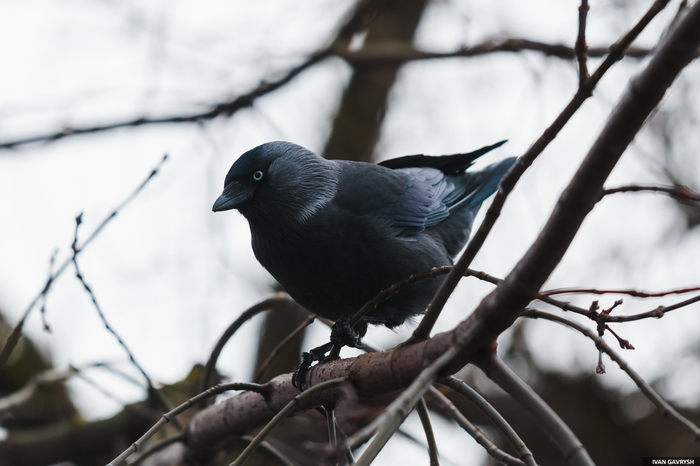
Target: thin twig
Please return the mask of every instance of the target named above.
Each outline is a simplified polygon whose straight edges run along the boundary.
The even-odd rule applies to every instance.
[[[288,335],[274,348],[255,374],[253,381],[259,384],[266,371],[277,355],[299,334],[315,320],[316,316],[314,315],[308,315],[301,324]]]
[[[334,409],[330,408],[325,408],[325,416],[327,425],[329,440],[329,444],[331,448],[335,451],[337,443],[336,418],[335,420]],[[333,466],[338,466],[338,461],[334,458],[332,462]]]
[[[324,382],[309,388],[295,397],[279,412],[264,427],[238,457],[230,466],[242,466],[248,458],[256,449],[259,445],[280,422],[294,412],[303,402],[321,392],[330,389],[335,388],[346,381],[345,377]]]
[[[0,368],[4,367],[12,351],[17,344],[22,333],[23,326],[30,312],[35,306],[47,293],[55,280],[73,261],[73,256],[65,261],[47,281],[43,288],[32,301],[25,311],[22,317],[7,340],[0,354]],[[142,183],[106,218],[102,222],[82,244],[73,255],[74,256],[83,251],[112,219],[127,205],[135,198],[152,178],[156,175],[167,158],[167,153],[163,158]]]
[[[179,433],[171,437],[166,438],[154,443],[148,447],[144,449],[142,453],[133,460],[128,463],[131,466],[136,466],[144,460],[153,454],[175,443],[183,442],[183,433]]]
[[[622,294],[640,298],[662,297],[673,294],[683,294],[696,291],[700,291],[700,286],[692,286],[694,287],[681,288],[657,292],[642,291],[634,289],[607,289],[585,288],[564,288],[541,291],[540,296],[551,296],[563,294],[595,294],[599,295],[608,294]]]
[[[585,35],[587,14],[589,10],[588,0],[581,0],[581,3],[579,7],[579,26],[576,44],[575,45],[575,50],[579,72],[579,86],[583,86],[588,78],[589,76],[587,65],[587,58],[588,48]]]
[[[607,316],[605,319],[606,322],[617,322],[615,323],[634,321],[649,318],[661,318],[668,312],[693,304],[700,301],[700,295],[699,295],[669,306],[660,306],[650,311],[641,314],[621,316]]]
[[[37,142],[50,142],[71,136],[106,131],[126,127],[138,127],[146,125],[189,123],[195,123],[221,116],[230,116],[239,110],[252,106],[256,99],[282,87],[304,71],[330,56],[338,56],[353,66],[383,66],[411,61],[429,59],[444,59],[458,57],[471,57],[500,52],[509,52],[536,51],[548,56],[566,59],[576,59],[575,49],[561,44],[550,44],[524,39],[507,39],[499,41],[489,41],[452,52],[445,53],[420,51],[409,48],[397,50],[396,46],[392,45],[385,47],[378,45],[371,48],[353,52],[346,49],[333,47],[320,50],[307,58],[304,62],[288,71],[280,78],[274,81],[262,80],[255,89],[234,99],[213,105],[205,112],[158,118],[144,116],[139,118],[110,124],[79,128],[69,127],[57,132],[4,142],[0,142],[0,149],[10,149]],[[625,55],[630,57],[641,58],[648,56],[651,50],[640,48],[629,48]],[[588,55],[592,57],[601,57],[609,53],[609,47],[589,48]]]
[[[211,353],[206,365],[200,388],[200,391],[204,391],[215,383],[215,369],[218,358],[225,345],[229,340],[242,325],[253,317],[261,312],[272,309],[276,306],[283,304],[298,305],[285,293],[278,293],[273,297],[265,300],[253,306],[245,311],[227,328],[218,341]]]
[[[271,455],[280,462],[284,466],[297,466],[296,464],[269,443],[263,440],[258,447]],[[238,437],[235,440],[244,442],[249,445],[255,438],[251,436],[245,435],[244,436]]]
[[[509,466],[525,466],[525,463],[519,459],[512,456],[499,448],[477,427],[468,420],[456,407],[448,398],[435,387],[431,387],[428,391],[429,395],[434,398],[439,407],[449,416],[453,418],[457,424],[461,427],[480,445],[485,449],[487,453],[496,460]]]
[[[355,51],[350,51],[346,49],[336,50],[333,53],[355,67],[384,66],[394,66],[413,61],[455,58],[467,58],[481,56],[496,53],[519,53],[525,51],[539,52],[546,56],[570,60],[577,59],[575,48],[561,44],[552,44],[524,39],[512,39],[490,40],[471,46],[448,52],[439,52],[418,50],[411,47],[391,43],[385,44],[380,43]],[[638,58],[644,58],[650,54],[652,50],[636,47],[629,47],[625,53],[625,57]],[[605,57],[610,51],[610,47],[593,47],[588,50],[588,57]]]
[[[480,411],[484,413],[499,430],[516,450],[522,462],[528,466],[537,466],[531,451],[527,447],[514,430],[495,408],[478,393],[463,381],[453,376],[438,379],[438,382],[449,387],[456,392],[461,394],[473,403]]]
[[[434,433],[431,423],[427,405],[424,398],[422,396],[416,405],[416,411],[418,414],[426,436],[430,461],[430,466],[439,466],[439,456]]]
[[[486,357],[475,361],[476,365],[493,381],[514,399],[538,421],[545,432],[559,449],[569,464],[577,466],[595,466],[583,445],[566,423],[524,382],[493,352]]]
[[[40,313],[42,320],[43,325],[46,332],[51,333],[51,329],[47,322],[46,315],[46,304],[47,296],[45,292],[42,296],[41,302]],[[53,280],[53,269],[55,262],[56,255],[58,254],[58,249],[55,249],[50,259],[49,272],[47,280],[47,283]]]
[[[597,336],[594,332],[582,325],[570,319],[541,311],[533,309],[528,309],[523,314],[523,316],[536,319],[539,318],[548,320],[562,324],[576,330],[590,339],[594,342],[597,348],[607,354],[635,383],[639,388],[641,392],[661,410],[664,417],[670,417],[680,425],[683,429],[692,434],[696,442],[700,442],[700,428],[693,423],[678,412],[667,402],[638,374],[631,368],[625,360],[621,357],[601,338]]]
[[[49,142],[58,140],[70,136],[100,132],[126,127],[136,127],[147,125],[182,123],[195,123],[206,120],[210,120],[220,116],[230,116],[241,109],[251,107],[257,98],[281,88],[305,70],[322,61],[331,55],[331,50],[327,48],[313,54],[301,63],[287,72],[279,79],[272,81],[263,80],[251,91],[231,100],[217,104],[205,111],[191,114],[157,118],[145,117],[105,125],[77,128],[67,128],[53,134],[41,135],[0,143],[0,149],[11,149],[21,145],[45,141]]]
[[[499,216],[506,200],[523,174],[527,169],[557,135],[585,101],[591,96],[592,92],[606,71],[623,56],[626,49],[648,24],[667,4],[669,0],[657,0],[638,23],[626,34],[611,47],[608,55],[591,77],[586,80],[563,111],[528,150],[524,155],[520,157],[501,181],[499,189],[486,213],[485,218],[451,273],[446,277],[432,301],[425,316],[415,330],[409,341],[414,342],[427,338],[450,295],[482,246]]]
[[[266,385],[253,384],[249,383],[229,383],[215,386],[196,396],[188,400],[166,414],[163,414],[159,421],[144,434],[126,450],[107,465],[110,466],[117,466],[121,464],[132,454],[142,449],[144,443],[155,435],[163,426],[171,421],[177,416],[183,412],[204,400],[215,396],[226,391],[237,390],[242,390],[253,391],[259,393],[265,393],[268,388]]]
[[[116,331],[108,322],[102,310],[97,301],[93,291],[87,283],[80,271],[77,261],[77,254],[79,253],[78,242],[78,234],[79,228],[82,222],[82,213],[76,217],[76,225],[74,237],[74,241],[71,247],[73,251],[72,259],[75,269],[77,277],[92,300],[93,305],[97,312],[105,327],[117,340],[127,354],[131,362],[139,371],[145,379],[148,387],[148,394],[156,400],[162,409],[169,411],[172,409],[172,405],[165,399],[163,394],[156,388],[152,380],[142,367],[136,360],[133,354],[121,337]],[[175,424],[180,430],[184,427],[175,419]]]
[[[637,192],[659,192],[664,193],[678,200],[700,202],[700,194],[696,193],[686,186],[663,186],[641,185],[628,185],[628,186],[606,189],[601,193],[601,199],[605,196],[618,193]]]
[[[537,299],[565,311],[577,313],[590,319],[599,324],[607,322],[621,322],[637,320],[648,318],[660,318],[665,313],[693,303],[700,299],[693,298],[669,307],[661,306],[646,313],[630,316],[611,316],[607,314],[598,313],[590,309],[585,309],[567,302],[556,300],[551,295],[570,293],[585,293],[604,294],[611,293],[626,294],[637,297],[658,297],[673,294],[680,294],[700,290],[700,287],[693,287],[660,292],[647,292],[635,290],[603,290],[578,288],[548,290],[538,294]],[[434,278],[450,273],[455,266],[441,266],[415,274],[398,282],[381,292],[369,301],[351,318],[350,323],[353,326],[378,305],[403,289],[423,279]],[[504,279],[495,277],[485,272],[467,268],[462,276],[471,276],[483,281],[496,285],[500,284]],[[333,346],[327,360],[336,359],[339,355],[340,349]],[[618,337],[618,340],[630,343]]]

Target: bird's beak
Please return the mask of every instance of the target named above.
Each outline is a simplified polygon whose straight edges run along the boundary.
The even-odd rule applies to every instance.
[[[237,208],[242,204],[252,198],[253,190],[249,187],[243,186],[239,181],[233,181],[226,186],[222,194],[218,197],[213,206],[212,210],[216,212],[229,210]]]

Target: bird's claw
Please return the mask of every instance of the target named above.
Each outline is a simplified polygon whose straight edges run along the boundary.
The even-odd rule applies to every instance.
[[[334,346],[339,349],[344,346],[354,347],[358,348],[362,347],[361,338],[366,334],[367,328],[367,323],[363,321],[358,322],[354,329],[350,324],[351,315],[345,315],[334,322],[331,331],[330,342],[306,352],[302,352],[302,360],[299,367],[292,377],[292,382],[293,386],[303,392],[302,384],[306,381],[306,376],[313,363],[317,361],[323,361],[330,350]]]
[[[355,328],[350,324],[351,316],[347,314],[336,320],[331,329],[331,335],[330,339],[332,344],[338,347],[346,346],[353,347],[361,347],[362,345],[361,339],[365,334],[367,330],[367,324],[363,321],[358,322],[355,326]]]
[[[300,366],[294,373],[292,377],[292,385],[301,391],[303,391],[302,384],[305,380],[308,372],[314,361],[322,361],[330,350],[333,344],[332,341],[302,354],[302,360]]]

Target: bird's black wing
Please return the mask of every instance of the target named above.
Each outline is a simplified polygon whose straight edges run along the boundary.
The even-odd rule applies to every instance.
[[[508,141],[504,140],[489,146],[484,147],[475,151],[468,153],[440,156],[414,155],[407,156],[386,160],[378,164],[391,169],[399,169],[413,167],[430,167],[435,168],[448,175],[456,175],[464,172],[479,157],[502,145]]]
[[[381,219],[394,229],[397,235],[408,235],[418,233],[439,223],[450,215],[450,208],[463,197],[452,194],[458,187],[439,170],[431,167],[415,167],[391,170],[376,165],[341,162],[343,168],[341,174],[341,186],[334,201],[338,207],[358,215]]]

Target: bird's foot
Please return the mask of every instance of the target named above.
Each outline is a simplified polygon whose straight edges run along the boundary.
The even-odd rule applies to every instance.
[[[367,323],[363,321],[358,322],[354,329],[350,324],[351,316],[347,314],[336,320],[331,329],[331,334],[330,339],[331,343],[339,348],[343,346],[355,347],[357,348],[362,346],[361,338],[367,333]]]
[[[326,355],[334,345],[339,350],[341,347],[346,346],[361,348],[362,344],[361,339],[367,332],[367,322],[361,321],[353,328],[350,324],[351,315],[344,315],[340,319],[336,320],[331,329],[330,342],[306,352],[302,352],[302,360],[299,367],[292,377],[292,382],[293,386],[303,392],[302,384],[306,381],[306,376],[313,363],[317,361],[326,361]],[[337,358],[337,354],[333,359]]]
[[[302,384],[305,380],[308,372],[314,361],[322,361],[334,343],[330,342],[313,349],[308,352],[302,352],[302,360],[299,367],[292,377],[292,382],[293,386],[303,392]]]

